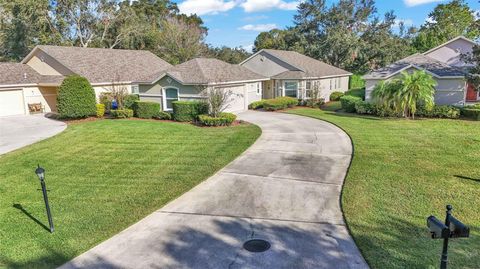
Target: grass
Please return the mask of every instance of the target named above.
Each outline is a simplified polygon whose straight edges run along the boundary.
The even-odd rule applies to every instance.
[[[470,239],[452,239],[449,248],[449,262],[452,268],[480,268],[480,122],[461,120],[423,119],[418,120],[388,119],[361,116],[336,112],[303,108],[289,111],[289,113],[312,117],[329,121],[344,129],[352,138],[355,152],[351,166],[345,182],[342,197],[342,206],[348,226],[358,246],[372,268],[438,268],[443,241],[430,239],[426,225],[426,218],[432,214],[443,220],[445,215],[445,204],[452,204],[454,208],[453,214],[471,228]]]
[[[62,134],[20,150],[0,157],[0,267],[15,268],[53,268],[80,254],[124,229],[193,187],[233,160],[254,142],[260,134],[260,129],[253,125],[244,125],[222,128],[202,128],[184,124],[149,121],[117,120],[103,120],[72,125]],[[46,181],[56,230],[54,234],[47,232],[44,226],[48,226],[39,182],[34,173],[37,162],[46,169]]]

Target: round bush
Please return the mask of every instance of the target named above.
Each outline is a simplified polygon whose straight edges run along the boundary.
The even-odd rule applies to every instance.
[[[356,112],[355,108],[355,104],[358,102],[362,101],[363,100],[359,97],[347,95],[340,97],[340,99],[341,105],[343,110],[346,112],[352,113]]]
[[[344,96],[344,94],[345,93],[336,91],[331,93],[329,99],[330,97],[330,101],[339,101],[342,96]]]
[[[100,118],[104,116],[105,112],[105,105],[103,104],[96,104],[96,116]]]
[[[204,102],[192,101],[172,101],[173,109],[173,119],[177,121],[184,122],[190,122],[196,119],[199,115],[208,113],[208,104]]]
[[[156,102],[142,101],[136,101],[133,106],[135,116],[139,118],[143,118],[148,119],[155,117],[160,111],[160,104]]]
[[[90,116],[96,115],[96,99],[94,90],[86,78],[77,75],[73,75],[65,78],[60,87],[57,98],[57,108],[61,118],[68,118],[72,119],[79,118],[84,118]]]

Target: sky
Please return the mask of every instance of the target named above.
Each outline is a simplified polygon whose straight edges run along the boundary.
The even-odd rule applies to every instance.
[[[249,51],[252,49],[255,38],[260,32],[270,30],[274,28],[282,29],[289,26],[293,26],[293,18],[296,12],[296,7],[299,1],[291,0],[173,0],[178,4],[179,8],[182,13],[190,14],[194,13],[200,16],[209,29],[206,42],[214,46],[242,47]],[[380,15],[392,10],[397,16],[397,20],[403,21],[406,26],[419,26],[424,23],[430,13],[437,4],[449,2],[445,0],[376,0],[376,6]],[[479,0],[464,0],[473,10],[480,10],[480,5]],[[330,4],[337,2],[334,0],[326,0]]]

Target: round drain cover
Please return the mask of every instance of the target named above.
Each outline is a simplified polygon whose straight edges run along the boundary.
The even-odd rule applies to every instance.
[[[244,249],[245,249],[250,252],[263,252],[267,250],[271,247],[271,245],[268,241],[260,239],[253,239],[246,241],[243,245]]]

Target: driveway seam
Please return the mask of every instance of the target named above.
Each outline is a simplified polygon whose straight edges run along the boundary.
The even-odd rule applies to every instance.
[[[342,186],[342,184],[338,183],[323,182],[321,181],[304,180],[300,179],[283,177],[271,176],[265,176],[253,174],[249,174],[241,173],[229,172],[228,170],[226,171],[220,171],[219,174],[230,174],[235,175],[244,176],[248,179],[250,177],[258,177],[267,179],[280,180],[285,180],[301,182],[305,183],[309,183],[319,185],[325,185]]]

